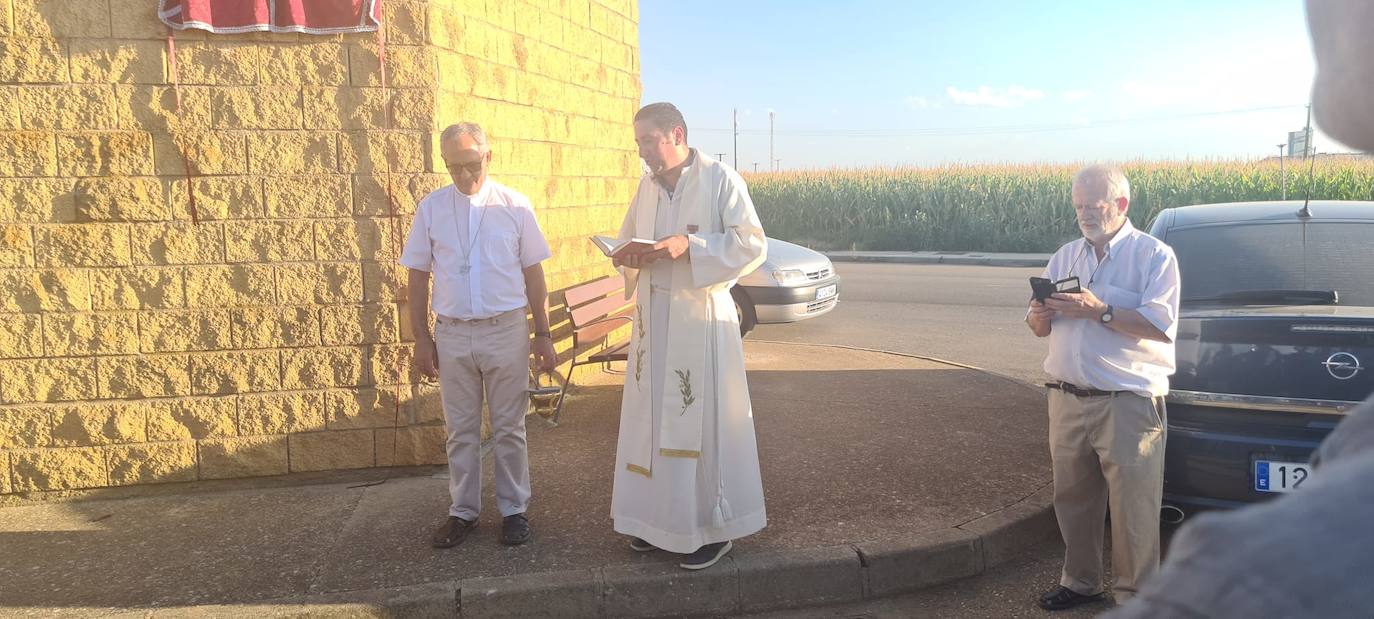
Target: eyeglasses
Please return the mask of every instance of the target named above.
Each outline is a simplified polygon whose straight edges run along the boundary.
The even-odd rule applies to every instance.
[[[455,163],[446,165],[446,169],[452,174],[456,175],[465,172],[469,176],[475,177],[481,174],[486,159],[479,159],[479,160],[466,164]]]

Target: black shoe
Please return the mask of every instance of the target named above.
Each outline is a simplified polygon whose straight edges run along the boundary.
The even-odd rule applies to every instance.
[[[476,527],[476,520],[468,521],[456,516],[449,516],[446,522],[433,533],[431,540],[433,548],[448,548],[458,545],[466,538],[470,531]]]
[[[703,546],[694,552],[685,556],[679,566],[685,569],[694,570],[705,569],[715,564],[732,549],[732,541],[727,541]]]
[[[633,536],[629,544],[631,549],[637,552],[649,552],[657,549],[658,548],[643,539]]]
[[[531,530],[527,519],[523,513],[504,517],[503,521],[501,543],[507,545],[519,545],[528,541],[531,536]]]
[[[1104,600],[1104,593],[1089,595],[1081,594],[1061,585],[1041,595],[1038,600],[1039,606],[1043,609],[1053,611],[1069,609],[1083,604],[1096,602]]]

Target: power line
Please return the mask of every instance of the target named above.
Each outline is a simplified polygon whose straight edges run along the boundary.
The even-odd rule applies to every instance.
[[[866,129],[768,130],[697,128],[696,132],[719,133],[728,132],[747,135],[759,135],[772,134],[802,137],[880,137],[993,135],[1090,129],[1220,116],[1245,114],[1268,111],[1296,109],[1303,105],[1282,105],[1153,117],[1133,118],[1072,123],[980,126],[945,128],[894,129]]]

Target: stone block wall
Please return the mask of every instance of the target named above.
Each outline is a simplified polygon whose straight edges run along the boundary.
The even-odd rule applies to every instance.
[[[447,183],[436,142],[441,128],[463,119],[484,124],[494,147],[493,178],[530,195],[555,256],[546,266],[553,291],[606,275],[610,269],[585,236],[617,229],[639,174],[630,124],[640,96],[635,0],[389,0],[385,6],[387,88],[382,87],[378,34],[336,35],[176,33],[174,58],[152,0],[0,0],[0,494],[443,462],[442,418],[436,388],[418,383],[411,369],[403,271],[394,264],[419,197]]]

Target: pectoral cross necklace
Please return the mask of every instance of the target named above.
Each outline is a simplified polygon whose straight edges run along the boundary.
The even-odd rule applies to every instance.
[[[470,259],[473,249],[476,244],[486,213],[485,207],[481,212],[477,226],[467,243],[464,242],[464,236],[461,232],[458,225],[459,212],[456,187],[453,201],[454,209],[453,221],[456,239],[458,243],[462,259],[459,269],[461,274],[466,275],[471,271]],[[476,208],[476,205],[469,200],[470,208]]]

